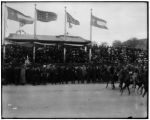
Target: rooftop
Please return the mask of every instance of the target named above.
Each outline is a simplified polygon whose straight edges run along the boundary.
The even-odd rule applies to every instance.
[[[34,38],[34,35],[24,34],[15,34],[11,33],[8,37],[4,38],[8,41],[13,42],[27,42],[34,43],[32,42],[47,43],[57,43],[72,44],[77,44],[75,45],[79,44],[77,45],[81,44],[82,45],[89,44],[92,42],[89,40],[87,40],[81,37],[77,36],[66,36],[66,40],[64,35],[53,36],[51,35],[36,35],[36,38]]]

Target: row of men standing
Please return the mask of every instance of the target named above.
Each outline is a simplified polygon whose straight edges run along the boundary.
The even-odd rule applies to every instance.
[[[3,82],[1,83],[6,84],[17,84],[15,85],[22,84],[30,84],[35,85],[51,83],[49,84],[55,84],[80,83],[96,83],[105,82],[107,77],[108,77],[108,68],[112,67],[114,66],[98,65],[87,65],[73,66],[69,66],[63,65],[65,66],[56,65],[53,65],[49,66],[40,66],[34,67],[32,66],[28,67],[24,66],[20,67],[9,67],[2,70],[3,73],[2,74]],[[115,70],[117,70],[116,68]]]

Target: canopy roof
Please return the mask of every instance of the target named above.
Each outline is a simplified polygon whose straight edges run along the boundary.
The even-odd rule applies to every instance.
[[[32,44],[34,42],[35,44],[52,45],[59,44],[70,45],[75,46],[90,45],[91,43],[91,41],[90,41],[78,36],[66,36],[66,41],[64,35],[55,36],[47,35],[36,35],[36,39],[34,39],[34,35],[22,34],[24,35],[20,34],[12,34],[12,33],[7,37],[6,36],[5,40],[12,43],[14,42],[15,43],[23,43],[23,44],[27,43],[30,44],[28,43]]]

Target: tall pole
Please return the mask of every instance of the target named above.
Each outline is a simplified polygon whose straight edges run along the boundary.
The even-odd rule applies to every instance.
[[[91,8],[91,13],[90,26],[90,35],[91,47],[92,45],[92,10]],[[89,62],[91,62],[92,52],[90,47],[89,52]]]
[[[64,32],[65,42],[66,40],[66,5],[65,8],[65,23],[64,28]],[[64,45],[64,51],[63,55],[64,53],[64,58],[63,59],[65,64],[66,58],[66,49]]]
[[[67,7],[65,5],[65,18],[64,31],[64,35],[66,41],[66,9]]]
[[[35,44],[33,42],[33,63],[35,63]]]
[[[3,28],[4,26],[3,30],[4,28],[3,35],[3,66],[5,63],[5,55],[6,57],[5,53],[6,54],[5,41],[6,27],[7,18],[5,17],[7,17],[6,14],[6,4],[4,2],[3,9],[3,26],[4,24]]]
[[[64,54],[63,52],[64,56],[64,64],[66,61],[66,48],[64,46]]]
[[[90,40],[92,44],[92,10],[91,8],[91,13],[90,26]]]
[[[37,18],[36,7],[36,3],[35,6],[35,13],[34,18],[35,16],[34,21],[34,39],[36,39],[36,24]]]
[[[91,48],[90,46],[89,53],[89,62],[91,62],[92,52]]]
[[[34,25],[34,41],[36,38],[36,24],[37,18],[36,7],[36,3],[35,6],[35,12]],[[35,44],[33,42],[33,63],[35,63]]]

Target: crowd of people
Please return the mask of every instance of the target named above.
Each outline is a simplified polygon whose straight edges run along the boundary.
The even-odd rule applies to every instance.
[[[23,46],[15,45],[6,45],[6,55],[5,64],[6,65],[2,64],[2,84],[13,84],[17,85],[22,84],[33,84],[31,85],[48,84],[48,83],[52,84],[83,83],[96,83],[107,82],[109,78],[108,77],[110,73],[109,69],[114,67],[114,72],[117,77],[117,74],[122,67],[122,66],[126,66],[131,65],[137,70],[144,69],[148,66],[148,52],[140,49],[136,49],[124,47],[117,48],[104,46],[92,46],[92,57],[89,63],[89,49],[85,50],[84,47],[66,47],[66,61],[67,62],[63,63],[63,48],[60,46],[36,46],[35,62],[33,65],[32,55],[33,57],[33,48],[28,48]]]
[[[108,64],[109,63],[111,64],[116,63],[120,63],[125,64],[123,63],[131,64],[135,63],[136,64],[142,63],[144,64],[148,59],[148,52],[140,49],[130,48],[123,46],[125,47],[114,47],[98,46],[93,46],[92,51],[93,51],[92,56],[93,54],[92,59],[92,61],[95,63],[104,63]]]
[[[96,45],[92,47],[92,55],[91,62],[97,64],[101,63],[105,64],[109,64],[120,63],[124,64],[126,63],[131,64],[135,63],[136,64],[142,63],[143,64],[147,62],[148,58],[148,51],[139,49],[124,47],[118,47],[98,46]],[[42,46],[38,45],[40,46],[36,46],[35,55],[35,63],[40,64],[60,63],[63,63],[63,55],[64,55],[62,46]],[[27,57],[28,55],[30,63],[33,63],[33,48],[31,47],[26,47],[18,45],[7,45],[6,48],[6,56],[5,63],[11,64],[15,64],[16,66],[21,65],[22,65]],[[85,50],[84,47],[66,47],[66,63],[88,63],[89,61],[89,49]],[[3,56],[2,54],[2,58],[3,60]]]

